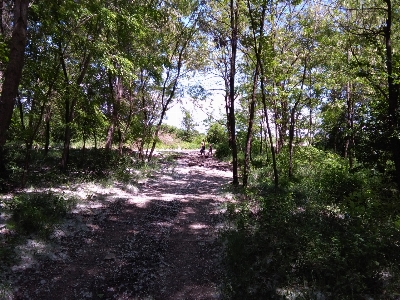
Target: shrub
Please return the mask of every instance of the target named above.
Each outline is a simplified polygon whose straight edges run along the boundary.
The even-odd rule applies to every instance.
[[[207,140],[208,142],[214,144],[212,145],[223,144],[227,144],[228,142],[228,135],[225,126],[222,125],[218,123],[213,123],[208,130],[207,135]]]
[[[8,205],[12,216],[12,224],[15,226],[16,230],[26,234],[35,233],[48,233],[56,222],[57,223],[61,218],[65,216],[69,209],[74,205],[75,201],[72,199],[67,199],[62,196],[51,193],[34,193],[30,194],[22,194],[15,196]]]
[[[227,297],[231,299],[363,299],[367,298],[382,299],[396,299],[395,293],[399,288],[400,276],[399,271],[400,254],[399,237],[400,221],[398,204],[399,198],[397,190],[383,177],[365,169],[350,172],[345,161],[337,156],[310,148],[301,150],[297,164],[297,181],[287,181],[276,191],[271,184],[260,176],[245,196],[246,203],[242,202],[229,210],[230,217],[234,219],[235,226],[225,232],[226,246],[225,264],[227,272],[225,290]],[[312,155],[312,162],[306,163],[309,155]]]

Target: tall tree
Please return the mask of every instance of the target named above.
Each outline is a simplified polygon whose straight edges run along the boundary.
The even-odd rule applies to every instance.
[[[389,0],[385,0],[386,6],[386,23],[383,29],[384,35],[386,54],[387,81],[388,87],[388,109],[389,133],[392,155],[396,170],[396,178],[398,187],[400,188],[400,139],[399,116],[400,74],[400,70],[399,63],[394,60],[393,38],[392,34],[393,30],[393,25],[395,10],[397,9],[398,14],[398,8],[392,7],[395,1]]]
[[[152,144],[148,159],[151,159],[156,145],[161,126],[167,111],[170,107],[178,90],[180,81],[184,75],[191,71],[191,68],[200,62],[195,61],[200,57],[195,54],[199,49],[197,38],[199,20],[203,17],[203,8],[201,4],[191,0],[181,3],[177,6],[180,11],[176,11],[171,15],[175,15],[174,23],[170,24],[169,27],[171,30],[164,35],[163,45],[169,45],[169,49],[165,48],[167,51],[161,55],[166,56],[165,66],[165,73],[159,93],[160,107],[160,114],[154,131]]]
[[[260,68],[260,64],[261,60],[256,58],[261,56],[262,48],[260,44],[263,42],[264,30],[264,25],[266,10],[266,1],[260,6],[261,11],[258,16],[254,16],[254,12],[250,2],[250,0],[247,0],[247,4],[248,12],[250,20],[250,27],[252,30],[252,47],[255,54],[256,60],[255,68],[253,78],[253,85],[251,95],[251,99],[249,105],[249,114],[247,134],[246,139],[245,156],[243,170],[243,186],[247,186],[250,166],[251,146],[252,142],[253,130],[253,126],[255,113],[256,99],[258,92],[258,88]]]
[[[18,86],[21,78],[24,61],[24,56],[27,37],[27,23],[28,9],[30,1],[28,0],[14,0],[14,13],[13,30],[10,45],[9,61],[4,75],[4,79],[1,92],[0,103],[0,177],[5,176],[4,153],[3,149],[7,139],[7,131],[9,128],[16,98],[18,90]]]
[[[399,105],[400,87],[399,78],[400,70],[398,60],[397,52],[400,45],[398,41],[398,34],[399,22],[396,21],[400,18],[398,8],[399,2],[395,0],[375,1],[371,0],[361,4],[356,1],[354,2],[343,3],[344,12],[343,21],[337,25],[353,36],[353,41],[357,43],[353,47],[349,47],[350,51],[348,55],[350,61],[354,62],[358,69],[358,76],[364,78],[366,82],[375,92],[375,100],[370,102],[371,113],[376,113],[374,109],[378,108],[381,120],[385,120],[388,126],[377,131],[379,137],[383,135],[388,143],[383,142],[379,147],[384,150],[382,146],[387,145],[387,149],[391,154],[391,158],[394,163],[396,176],[396,182],[400,187],[400,140],[398,132],[399,128]],[[350,127],[352,121],[350,117],[355,106],[352,102],[355,99],[349,98],[347,106],[347,117]],[[350,97],[350,85],[347,89]],[[385,101],[379,104],[381,98]],[[354,91],[351,96],[355,97]]]
[[[231,35],[230,39],[231,51],[230,63],[229,82],[229,109],[228,114],[229,140],[232,153],[233,180],[232,184],[236,186],[239,184],[238,175],[238,159],[237,154],[236,131],[235,106],[235,85],[236,65],[236,61],[238,41],[239,12],[239,0],[230,0],[230,23]]]

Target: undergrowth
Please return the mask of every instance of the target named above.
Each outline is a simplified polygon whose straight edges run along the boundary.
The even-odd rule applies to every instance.
[[[6,197],[0,197],[0,229],[5,229],[0,234],[0,274],[2,266],[10,265],[15,259],[14,247],[24,239],[30,236],[36,236],[45,239],[51,234],[55,225],[63,220],[68,212],[76,205],[77,200],[70,196],[57,192],[50,192],[50,190],[58,190],[86,183],[95,183],[105,185],[113,185],[117,183],[121,183],[134,185],[142,179],[147,177],[159,167],[158,161],[144,162],[136,157],[135,153],[130,152],[121,154],[116,151],[106,151],[102,149],[92,149],[80,150],[70,149],[70,161],[67,170],[60,170],[59,165],[62,153],[58,150],[52,150],[46,154],[41,150],[32,151],[29,171],[26,184],[27,189],[22,189],[10,199]],[[23,150],[16,148],[9,154],[13,156],[13,163],[9,167],[14,187],[18,187],[20,183],[24,158]]]
[[[128,151],[121,154],[118,150],[108,151],[104,149],[70,149],[68,168],[64,170],[60,169],[61,154],[60,150],[55,149],[50,151],[46,154],[43,150],[38,150],[32,151],[30,164],[25,187],[42,187],[49,188],[67,184],[67,185],[76,183],[89,182],[111,183],[116,181],[126,183],[131,183],[134,181],[146,176],[159,167],[156,158],[149,162],[138,158],[136,153]],[[13,165],[9,167],[11,175],[10,181],[17,187],[21,185],[21,179],[23,176],[23,168],[24,158],[23,151],[13,150]]]
[[[75,199],[64,197],[64,196],[46,192],[44,193],[27,193],[15,195],[11,201],[7,202],[7,209],[12,215],[8,226],[23,234],[29,234],[34,233],[44,235],[49,234],[57,222],[59,222],[76,203]]]
[[[313,157],[313,164],[307,163],[307,159],[298,161],[295,181],[282,178],[280,188],[275,190],[263,174],[270,174],[270,170],[264,167],[253,171],[259,175],[240,201],[228,210],[229,220],[235,225],[224,233],[226,244],[225,266],[227,271],[224,292],[227,299],[398,299],[400,288],[399,264],[400,260],[400,213],[398,207],[399,197],[398,192],[384,176],[361,168],[356,172],[349,171],[345,161],[329,154],[311,153]]]

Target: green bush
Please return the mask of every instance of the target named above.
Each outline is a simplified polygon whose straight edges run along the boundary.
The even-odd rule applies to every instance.
[[[222,125],[216,122],[212,124],[208,130],[206,138],[208,142],[214,144],[212,145],[223,144],[227,144],[228,142],[228,134],[225,126]]]
[[[33,193],[31,194],[22,194],[15,196],[8,205],[12,216],[12,225],[14,225],[16,230],[24,234],[37,233],[48,233],[56,223],[64,217],[68,211],[76,202],[72,199],[68,199],[62,196],[51,193]]]
[[[225,160],[230,157],[231,157],[231,150],[228,144],[229,143],[220,143],[213,146],[215,150],[215,155],[218,159]]]
[[[225,232],[226,246],[225,264],[227,272],[225,290],[227,298],[238,299],[395,299],[400,286],[400,246],[398,242],[400,235],[400,214],[398,206],[399,198],[398,191],[383,177],[361,167],[356,171],[349,171],[346,161],[334,155],[311,148],[299,150],[296,163],[297,181],[285,181],[277,191],[270,182],[261,176],[255,177],[258,181],[250,187],[244,201],[229,210],[229,215],[235,226]],[[312,163],[307,159],[312,155]]]

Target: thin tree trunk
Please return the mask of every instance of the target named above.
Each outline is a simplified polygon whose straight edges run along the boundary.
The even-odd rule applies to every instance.
[[[348,158],[349,160],[349,165],[351,169],[353,166],[353,158],[352,151],[353,147],[352,142],[354,141],[353,136],[353,123],[354,109],[353,100],[351,96],[351,85],[349,81],[346,85],[346,105],[347,103],[346,112],[346,120],[347,128],[345,137],[344,154],[344,158]]]
[[[274,181],[275,189],[277,189],[279,185],[279,178],[276,159],[276,152],[274,148],[273,141],[273,139],[271,129],[269,124],[268,111],[266,103],[266,97],[264,87],[264,83],[263,68],[261,64],[261,76],[262,76],[261,80],[261,84],[262,98],[264,114],[266,120],[267,130],[269,138],[271,154],[273,166],[274,176]]]
[[[251,149],[253,132],[253,128],[255,109],[257,86],[259,71],[258,63],[257,63],[255,72],[253,80],[253,89],[251,98],[249,106],[249,114],[248,127],[246,139],[245,157],[244,161],[243,172],[243,180],[242,178],[243,185],[245,188],[248,184],[248,176],[249,176]]]
[[[300,94],[291,111],[290,115],[289,136],[289,167],[288,174],[289,178],[293,177],[293,145],[295,129],[295,125],[296,119],[295,117],[298,106],[302,97],[302,94],[304,86],[306,76],[307,64],[307,57],[305,57],[303,74],[301,83],[301,87]]]
[[[273,95],[274,109],[274,119],[275,127],[274,125],[275,131],[275,143],[276,147],[275,148],[275,152],[278,153],[279,151],[279,126],[277,121],[278,117],[277,107],[276,100],[276,95]],[[274,85],[274,91],[276,88],[275,83]]]
[[[93,133],[95,144],[95,148],[97,151],[98,146],[97,148],[97,135],[95,129]]]
[[[118,142],[119,154],[122,155],[123,153],[123,136],[122,132],[120,128],[119,127],[117,131],[118,137]]]
[[[115,88],[114,86],[111,73],[109,73],[109,83],[110,93],[112,101],[112,110],[111,123],[107,133],[105,148],[108,152],[112,149],[112,145],[115,131],[118,126],[118,122],[119,106],[120,98],[122,94],[122,86],[120,80],[120,78],[116,77],[115,80]]]
[[[45,155],[47,155],[49,151],[50,145],[50,119],[47,119],[46,117],[45,128]]]
[[[143,126],[141,136],[139,143],[138,152],[139,150],[139,157],[143,162],[145,158],[144,151],[145,142],[148,134],[150,135],[151,133],[148,128],[149,128],[149,116],[148,109],[146,104],[145,91],[145,87],[147,83],[147,80],[145,80],[144,75],[144,71],[142,68],[140,77],[141,83],[141,107],[143,114]]]
[[[277,155],[282,150],[285,144],[286,134],[288,127],[287,129],[287,124],[289,117],[287,114],[288,107],[287,100],[282,100],[280,101],[281,107],[281,113],[276,116],[275,119],[275,127],[278,129],[276,151]]]
[[[271,129],[269,123],[268,110],[266,100],[265,87],[264,78],[264,74],[263,65],[261,61],[261,57],[259,56],[256,58],[258,59],[260,63],[261,81],[261,85],[262,99],[264,114],[266,122],[267,130],[269,139],[271,154],[273,166],[274,177],[274,181],[275,189],[277,189],[279,185],[279,176],[277,167],[276,156],[276,152],[274,147],[272,134]]]
[[[171,90],[170,94],[166,97],[167,87],[166,85],[169,79],[170,74],[168,71],[164,84],[162,92],[162,101],[163,103],[162,108],[161,115],[157,124],[155,132],[153,136],[153,141],[150,152],[148,156],[148,161],[150,161],[154,152],[158,137],[160,129],[168,108],[175,94],[177,88],[178,82],[181,72],[183,61],[183,53],[187,45],[187,40],[179,51],[178,60],[177,74],[173,82],[172,90]],[[178,49],[178,42],[175,48]],[[165,97],[167,99],[164,104],[164,102]]]
[[[66,103],[66,115],[65,113],[66,120],[64,137],[64,141],[63,152],[61,162],[61,169],[66,170],[69,158],[70,145],[72,136],[71,127],[73,120],[74,120],[75,108],[77,101],[77,96],[73,96],[70,104],[69,98],[71,95],[67,92]],[[91,55],[90,53],[84,57],[80,71],[79,77],[77,79],[75,85],[80,86],[81,85],[85,76],[91,60]],[[68,89],[69,84],[69,80],[64,58],[65,57],[61,56],[61,62],[67,87]],[[59,52],[62,54],[62,51]]]
[[[83,144],[82,149],[82,153],[85,153],[86,147],[86,133],[84,128],[82,134]]]
[[[392,153],[392,157],[395,164],[396,174],[396,181],[399,188],[400,188],[400,140],[398,136],[398,114],[399,104],[400,84],[398,83],[399,77],[393,70],[393,53],[391,41],[391,34],[393,17],[392,16],[392,5],[391,0],[385,0],[387,7],[387,16],[386,25],[384,29],[385,42],[386,50],[386,60],[388,87],[389,94],[388,97],[389,106],[388,107],[389,129],[389,133]]]
[[[268,125],[269,126],[267,123],[267,128],[265,129],[264,130],[264,136],[265,140],[264,138],[265,148],[266,158],[266,162],[270,162],[269,152],[270,152],[269,150],[271,149],[268,144],[268,138],[269,138],[268,134],[269,130],[268,132]]]
[[[260,123],[260,143],[259,154],[262,155],[263,145],[263,120],[261,120]]]
[[[238,7],[235,8],[234,4],[234,0],[230,0],[231,26],[231,49],[230,72],[229,83],[230,87],[229,92],[229,118],[228,116],[230,130],[230,134],[229,138],[231,147],[232,155],[233,179],[233,185],[235,186],[239,185],[238,174],[237,146],[236,139],[236,131],[235,108],[235,84],[236,62],[237,45],[238,35]]]
[[[47,155],[49,150],[50,140],[50,126],[51,112],[51,108],[49,104],[46,109],[45,122],[45,154]]]
[[[18,103],[17,101],[19,111],[19,115],[21,124],[21,128],[24,132],[26,128],[25,129],[24,118],[23,107],[20,96],[19,95],[18,93],[17,98]]]
[[[245,188],[248,184],[248,180],[250,165],[251,149],[253,132],[253,128],[255,109],[257,86],[259,75],[259,60],[256,60],[256,66],[253,79],[253,87],[252,94],[249,107],[249,114],[248,127],[246,139],[245,158],[243,169],[243,185]],[[261,56],[261,46],[258,46],[255,27],[256,26],[254,18],[252,13],[251,6],[249,0],[247,2],[248,8],[253,30],[253,36],[254,48],[256,56]],[[264,5],[260,20],[259,39],[262,40],[263,34],[263,29],[266,9]]]
[[[27,136],[26,140],[25,138],[26,150],[24,168],[24,170],[22,178],[22,187],[24,187],[25,186],[28,173],[30,164],[31,152],[34,140],[36,136],[42,122],[43,117],[46,105],[46,101],[45,103],[43,103],[40,110],[40,114],[36,123],[34,127],[33,122],[33,113],[30,114],[28,129],[32,129]],[[32,99],[32,111],[34,111],[36,104],[37,100],[36,99]]]
[[[157,124],[155,132],[153,137],[153,141],[150,152],[148,156],[148,161],[150,161],[154,152],[157,141],[158,136],[161,129],[161,126],[164,118],[166,114],[167,109],[172,100],[173,94],[176,92],[174,91],[170,96],[166,102],[163,106],[160,118],[158,123]],[[175,91],[175,86],[174,89]]]
[[[344,157],[349,159],[349,165],[350,169],[353,168],[353,153],[352,153],[354,146],[353,117],[354,119],[354,103],[352,95],[352,87],[350,82],[348,81],[346,85],[346,100],[347,108],[346,115],[347,131],[345,136]],[[350,61],[350,56],[351,54],[350,47],[347,51],[347,62],[349,65]]]
[[[261,91],[263,108],[265,120],[266,123],[269,140],[272,159],[273,165],[274,177],[274,181],[275,189],[277,189],[279,184],[279,179],[276,158],[276,153],[274,147],[272,134],[271,129],[269,124],[269,120],[267,104],[265,90],[265,76],[264,71],[263,62],[261,58],[262,48],[262,44],[260,44],[259,49],[255,54],[256,54],[257,63],[259,67],[261,80],[260,79],[261,87]],[[263,8],[264,14],[263,12],[262,21],[265,17],[265,12],[267,3],[265,0],[263,3]],[[265,22],[261,22],[262,25]],[[262,28],[259,29],[262,30]],[[262,33],[262,31],[259,32]],[[267,146],[267,141],[266,144]]]
[[[1,0],[0,3],[0,19],[1,17],[0,24],[0,32],[3,37],[5,33],[5,24],[3,15],[4,13],[4,0]]]

